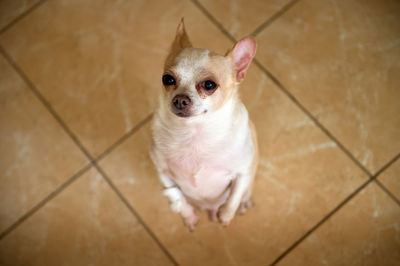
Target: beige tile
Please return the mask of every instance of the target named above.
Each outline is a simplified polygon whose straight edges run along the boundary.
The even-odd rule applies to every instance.
[[[234,36],[239,39],[251,34],[255,29],[279,11],[283,7],[291,1],[287,0],[270,0],[266,1],[252,0],[236,0],[232,1],[224,0],[200,0],[199,2],[223,25],[225,29],[229,31]]]
[[[226,39],[222,39],[218,29],[189,1],[168,0],[164,1],[134,1],[126,0],[117,2],[103,1],[75,1],[48,1],[0,38],[0,42],[17,62],[92,154],[98,155],[151,112],[157,99],[156,95],[161,87],[162,62],[174,37],[180,17],[185,17],[189,35],[198,46],[208,45],[221,52],[231,45]]]
[[[365,175],[297,108],[255,67],[251,67],[250,72],[241,89],[242,94],[258,130],[261,152],[261,160],[255,186],[254,199],[256,206],[244,216],[236,217],[228,228],[208,221],[203,212],[199,226],[192,235],[184,226],[180,218],[169,209],[168,200],[161,195],[162,188],[148,154],[150,135],[149,125],[147,125],[115,150],[100,163],[123,193],[181,265],[265,265],[272,262],[281,253],[365,180]]]
[[[0,58],[0,159],[0,233],[4,230],[74,174],[88,162],[85,157],[54,119],[37,99],[3,57]]]
[[[36,213],[0,242],[0,264],[5,265],[171,265],[168,259],[136,219],[112,190],[97,171],[92,168]]]
[[[400,207],[385,193],[375,184],[375,183],[371,183],[337,213],[306,239],[285,258],[277,265],[392,265],[398,265],[400,261]]]
[[[399,43],[400,33],[400,2],[391,0],[377,1],[329,1],[305,0],[298,3],[258,36],[259,47],[258,58],[294,95],[330,132],[339,139],[361,163],[374,173],[400,151],[400,106],[398,102],[400,98],[400,81],[398,77],[400,70],[400,47]]]
[[[383,172],[378,178],[378,180],[382,182],[385,186],[388,189],[398,198],[396,199],[400,199],[400,160],[396,160],[398,161],[396,162]]]
[[[0,30],[24,12],[26,11],[39,1],[40,0],[1,0],[0,3]]]

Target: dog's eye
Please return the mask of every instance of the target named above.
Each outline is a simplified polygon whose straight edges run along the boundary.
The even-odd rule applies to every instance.
[[[205,81],[203,86],[206,91],[213,91],[217,86],[217,84],[211,80],[207,80]]]
[[[163,74],[162,81],[165,86],[169,86],[177,84],[176,83],[176,82],[173,76],[169,75],[170,74],[165,74],[164,76]]]

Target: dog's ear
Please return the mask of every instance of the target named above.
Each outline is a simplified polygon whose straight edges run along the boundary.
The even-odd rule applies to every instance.
[[[192,45],[187,34],[185,30],[184,24],[184,20],[182,17],[181,21],[178,26],[175,39],[172,45],[172,52],[177,52],[185,48],[192,47]]]
[[[243,79],[246,71],[255,55],[256,51],[256,42],[254,38],[250,37],[247,37],[237,42],[227,56],[231,57],[232,63],[233,68],[237,82],[241,82]]]

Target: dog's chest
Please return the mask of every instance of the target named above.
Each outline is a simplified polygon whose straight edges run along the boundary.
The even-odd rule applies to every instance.
[[[195,137],[172,146],[170,152],[166,154],[167,162],[169,169],[172,174],[175,181],[186,194],[194,199],[218,197],[224,191],[231,181],[235,173],[234,165],[239,155],[235,149],[235,145],[227,139],[212,144],[204,138],[201,138]]]

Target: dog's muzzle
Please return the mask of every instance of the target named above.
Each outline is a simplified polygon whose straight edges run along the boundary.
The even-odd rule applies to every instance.
[[[173,113],[180,117],[188,117],[191,115],[191,111],[193,103],[192,102],[190,98],[186,95],[182,94],[177,94],[172,100],[171,104],[171,108]]]

